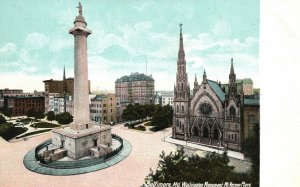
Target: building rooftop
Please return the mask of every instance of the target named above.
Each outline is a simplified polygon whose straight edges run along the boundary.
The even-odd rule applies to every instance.
[[[43,96],[37,96],[31,95],[29,96],[4,96],[4,98],[9,98],[24,99],[40,99],[45,97]]]
[[[244,101],[244,105],[260,105],[260,103],[259,99],[255,98],[249,98],[251,99],[245,98]]]
[[[154,81],[154,79],[150,76],[148,76],[142,73],[132,73],[131,75],[127,76],[127,75],[122,77],[118,79],[117,79],[115,83],[127,82],[140,81]]]
[[[94,101],[101,100],[107,98],[107,95],[103,94],[98,94],[100,95],[96,95],[92,100]]]
[[[253,84],[253,82],[251,78],[245,78],[243,79],[237,79],[236,82],[238,84],[243,82],[243,84]]]

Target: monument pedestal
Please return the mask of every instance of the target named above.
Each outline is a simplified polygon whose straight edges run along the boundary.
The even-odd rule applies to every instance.
[[[105,125],[97,126],[91,123],[87,124],[88,128],[79,130],[76,130],[69,127],[65,128],[57,129],[53,129],[52,134],[52,144],[55,146],[60,147],[66,150],[67,156],[73,159],[78,159],[85,156],[95,156],[89,154],[92,152],[88,151],[92,148],[97,148],[101,149],[101,146],[111,146],[112,142],[111,135],[111,126]],[[80,125],[80,127],[84,127],[86,125]]]

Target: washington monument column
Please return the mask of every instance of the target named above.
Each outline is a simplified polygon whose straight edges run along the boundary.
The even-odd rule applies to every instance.
[[[78,6],[79,14],[76,18],[74,22],[74,27],[68,31],[70,34],[74,35],[74,121],[70,127],[72,129],[77,130],[81,130],[86,129],[87,125],[90,121],[89,108],[89,101],[88,74],[87,51],[87,36],[93,32],[86,28],[87,24],[82,14],[82,7],[80,1]]]

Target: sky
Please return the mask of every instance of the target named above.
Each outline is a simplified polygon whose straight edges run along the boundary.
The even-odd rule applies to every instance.
[[[200,82],[205,68],[208,79],[227,83],[230,70],[230,59],[233,58],[235,71],[237,79],[246,78],[252,78],[254,82],[254,87],[259,87],[259,62],[258,58],[259,44],[259,0],[191,0],[187,1],[179,0],[149,1],[121,0],[110,1],[82,0],[83,14],[88,25],[86,26],[94,32],[88,36],[88,56],[89,76],[92,90],[114,90],[114,83],[116,79],[135,72],[151,74],[155,81],[155,90],[172,90],[176,77],[177,56],[179,45],[179,23],[183,23],[183,39],[186,58],[188,77],[192,90],[195,74]],[[0,88],[21,89],[25,91],[44,90],[43,80],[52,79],[61,80],[63,76],[63,68],[66,67],[66,77],[74,77],[74,37],[67,32],[73,27],[73,22],[78,13],[78,2],[69,0],[64,1],[58,0],[41,1],[37,0],[0,0],[0,7],[1,15],[0,22]]]

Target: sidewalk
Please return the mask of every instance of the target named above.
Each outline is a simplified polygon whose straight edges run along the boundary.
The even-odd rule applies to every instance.
[[[224,147],[217,148],[209,147],[195,143],[189,142],[183,141],[185,140],[180,140],[171,138],[171,135],[169,135],[165,137],[164,138],[165,141],[170,143],[179,145],[191,148],[198,149],[209,152],[215,152],[219,154],[223,154],[224,150],[221,149]],[[235,159],[244,160],[244,154],[238,152],[227,150],[227,153],[228,157],[237,158]]]

